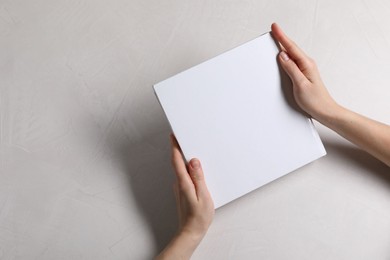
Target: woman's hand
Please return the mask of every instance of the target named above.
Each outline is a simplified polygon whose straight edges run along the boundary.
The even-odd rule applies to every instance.
[[[282,67],[289,76],[293,84],[293,89],[294,97],[297,103],[304,111],[317,120],[323,123],[330,116],[337,112],[338,106],[326,89],[322,81],[318,70],[315,61],[306,55],[292,40],[287,37],[279,26],[275,22],[271,27],[274,38],[281,44],[282,50],[279,55],[279,60]]]
[[[195,158],[191,159],[187,168],[181,154],[179,146],[175,137],[171,134],[172,154],[172,163],[176,176],[177,181],[174,185],[174,189],[177,201],[178,211],[180,222],[180,232],[188,233],[195,237],[203,237],[212,221],[214,214],[214,205],[206,185],[204,176],[200,161]]]
[[[323,124],[366,151],[386,164],[390,167],[390,126],[368,118],[349,110],[337,104],[329,94],[322,81],[318,70],[314,61],[310,58],[291,40],[286,36],[278,25],[274,23],[271,27],[273,36],[282,46],[282,50],[279,55],[279,60],[282,67],[289,76],[293,84],[293,91],[295,100],[302,109],[314,118]]]
[[[201,165],[199,160],[194,158],[186,165],[183,159],[180,148],[175,137],[171,133],[172,159],[172,163],[176,177],[176,182],[174,185],[174,189],[180,222],[179,229],[177,234],[168,245],[160,254],[156,259],[189,259],[192,254],[206,233],[212,221],[214,214],[214,205],[211,197],[206,185]]]

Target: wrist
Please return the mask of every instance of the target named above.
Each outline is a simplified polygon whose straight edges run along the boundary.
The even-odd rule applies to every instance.
[[[168,245],[160,254],[156,259],[160,260],[167,259],[190,259],[190,258],[204,236],[204,234],[196,232],[192,232],[188,230],[183,229],[176,234]]]
[[[321,110],[316,113],[313,114],[313,118],[320,122],[322,124],[328,127],[331,127],[337,119],[343,112],[345,109],[334,101],[333,101],[326,105],[326,108]]]
[[[195,244],[196,242],[198,245],[205,235],[207,231],[207,230],[202,231],[202,230],[197,231],[193,231],[189,229],[183,228],[178,232],[177,237],[185,240]]]

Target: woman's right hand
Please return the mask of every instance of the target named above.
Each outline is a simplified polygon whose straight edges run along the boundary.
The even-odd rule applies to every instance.
[[[281,44],[282,50],[279,55],[279,60],[282,67],[289,76],[293,84],[293,89],[294,97],[297,103],[304,111],[317,120],[323,123],[327,120],[328,116],[337,113],[338,107],[337,103],[333,99],[328,92],[323,83],[316,65],[315,61],[306,55],[292,40],[288,38],[279,26],[274,22],[271,27],[274,38]]]

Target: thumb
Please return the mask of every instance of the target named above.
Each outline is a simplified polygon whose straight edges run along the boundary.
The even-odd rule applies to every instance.
[[[298,86],[307,80],[307,79],[297,65],[289,56],[285,51],[281,51],[279,55],[279,59],[282,67],[288,75],[293,83],[294,85],[298,85]]]
[[[206,185],[202,167],[200,162],[198,159],[194,158],[190,160],[189,165],[189,173],[193,183],[194,183],[195,188],[198,199],[203,198],[208,194],[208,190]]]

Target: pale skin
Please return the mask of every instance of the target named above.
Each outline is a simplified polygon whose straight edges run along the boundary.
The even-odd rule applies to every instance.
[[[271,27],[273,36],[281,45],[284,51],[279,54],[279,60],[282,67],[289,76],[293,84],[293,92],[296,101],[301,108],[312,117],[321,123],[369,153],[389,166],[390,166],[390,126],[365,117],[347,109],[335,102],[326,89],[322,81],[315,62],[302,51],[292,40],[287,37],[278,25],[274,23]]]
[[[278,25],[274,23],[271,27],[274,38],[280,43],[282,50],[277,57],[279,62],[292,81],[294,97],[297,103],[308,115],[366,151],[390,167],[390,126],[365,117],[339,105],[331,96],[322,82],[318,69],[314,60],[309,57],[286,35]],[[155,259],[189,259],[196,248],[206,233],[212,221],[214,214],[214,207],[212,199],[207,189],[199,159],[193,158],[187,166],[181,154],[180,148],[175,138],[171,134],[172,156],[172,163],[176,176],[177,181],[174,186],[179,214],[180,226],[177,234],[162,252]],[[192,167],[197,161],[199,164],[199,168]]]
[[[175,137],[171,134],[171,152],[172,164],[176,177],[176,182],[173,187],[174,190],[180,223],[178,232],[166,247],[155,259],[189,259],[196,248],[199,244],[206,233],[214,215],[214,204],[206,185],[202,168],[199,160],[195,158],[191,159],[187,166],[182,156],[180,148]]]

